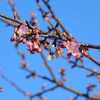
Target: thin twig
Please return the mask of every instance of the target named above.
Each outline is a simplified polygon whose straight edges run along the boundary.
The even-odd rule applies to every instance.
[[[32,95],[33,98],[37,96],[40,96],[46,93],[53,91],[59,87],[57,86],[52,86],[54,87],[49,88],[37,93]]]
[[[47,0],[42,0],[43,2],[46,6],[52,15],[52,17],[56,20],[57,24],[58,22],[59,24],[63,30],[65,32],[66,32],[67,37],[70,39],[71,38],[71,34],[69,34],[69,33],[64,26],[59,19],[58,17],[57,19],[57,15],[56,17],[52,9],[51,8],[51,7],[48,2],[45,1]]]
[[[11,18],[2,14],[0,14],[0,20],[1,20],[6,23],[15,27],[23,23],[22,21]]]
[[[52,78],[52,79],[56,81],[56,78],[54,74],[52,68],[51,70],[51,65],[50,67],[43,53],[42,51],[40,54],[40,55],[43,60],[44,64],[48,70],[48,71],[50,74]]]
[[[16,9],[14,2],[14,0],[8,0],[8,3],[11,8],[13,15],[14,19],[20,19],[20,17],[17,10]]]

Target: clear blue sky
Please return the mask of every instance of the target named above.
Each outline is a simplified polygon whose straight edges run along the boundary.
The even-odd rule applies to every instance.
[[[100,0],[50,0],[53,8],[56,14],[62,21],[66,27],[69,32],[79,41],[85,43],[91,43],[100,45]],[[33,91],[33,93],[37,92],[40,88],[41,84],[47,84],[44,81],[35,79],[36,80],[28,79],[30,80],[25,79],[25,75],[27,75],[27,73],[21,70],[19,66],[19,62],[20,60],[16,53],[16,51],[13,45],[14,44],[10,42],[10,38],[13,32],[12,28],[10,27],[6,27],[4,26],[6,25],[1,22],[0,23],[0,68],[8,77],[10,79],[17,83],[17,84],[25,90],[28,91],[28,90]],[[66,84],[75,88],[83,92],[84,91],[85,92],[86,83],[91,83],[89,82],[95,83],[96,81],[95,77],[88,79],[85,78],[85,71],[77,69],[71,70],[70,67],[65,60],[60,59],[56,59],[56,60],[50,62],[55,71],[58,71],[60,67],[64,66],[67,70],[67,76],[68,81]],[[15,0],[16,6],[18,10],[20,15],[22,16],[23,20],[25,20],[30,18],[30,14],[32,11],[36,12],[36,16],[38,16],[39,23],[40,27],[44,27],[39,13],[36,7],[35,0]],[[2,86],[6,89],[4,93],[0,93],[0,100],[24,100],[28,100],[28,99],[18,92],[6,82],[4,80],[0,79],[0,86]],[[42,64],[41,59],[38,55],[32,55],[26,54],[28,55],[27,60],[31,63],[32,69],[36,69],[38,72],[43,73],[47,74],[46,70],[42,70],[41,68]],[[48,100],[67,100],[67,97],[73,95],[73,94],[58,89],[52,93],[51,92],[48,96]],[[11,10],[7,3],[7,0],[0,0],[0,13],[4,13],[9,16],[12,16]],[[85,63],[87,67],[95,68],[99,68],[93,63],[92,63],[86,59],[85,58]],[[94,51],[92,54],[100,60],[99,55],[100,57],[100,53]],[[100,88],[96,88],[95,92],[94,93],[98,91],[100,94]],[[79,100],[84,100],[83,98],[79,98]],[[100,87],[100,84],[97,84],[98,87]]]

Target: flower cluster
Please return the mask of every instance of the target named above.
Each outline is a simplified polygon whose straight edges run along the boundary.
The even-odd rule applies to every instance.
[[[25,44],[30,52],[31,53],[39,53],[41,52],[43,48],[47,50],[48,52],[48,60],[50,60],[54,57],[59,57],[61,56],[63,52],[63,48],[66,48],[67,50],[67,56],[71,55],[75,57],[76,58],[80,58],[80,54],[81,55],[79,50],[80,44],[73,38],[70,40],[66,40],[66,41],[60,38],[55,35],[51,34],[53,35],[48,35],[52,33],[46,33],[46,35],[44,35],[44,31],[43,33],[39,28],[35,26],[36,27],[31,26],[27,23],[23,23],[21,24],[17,27],[15,28],[14,33],[11,39],[14,43],[18,45],[18,44],[22,43]],[[52,49],[53,47],[53,51]]]
[[[76,58],[80,58],[81,54],[79,50],[80,46],[80,45],[73,37],[71,40],[65,41],[61,44],[61,47],[63,47],[67,49],[67,55],[71,55],[75,57]]]
[[[15,29],[14,33],[11,39],[14,43],[18,45],[18,44],[23,43],[27,45],[28,49],[31,53],[38,52],[40,52],[41,51],[40,44],[39,40],[38,40],[40,32],[40,30],[39,29],[35,27],[31,28],[27,25],[29,24],[24,23],[20,25],[16,28]]]

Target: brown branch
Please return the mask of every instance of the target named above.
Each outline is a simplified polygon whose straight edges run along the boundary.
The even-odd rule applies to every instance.
[[[90,68],[86,67],[85,66],[80,64],[76,64],[76,62],[72,61],[71,61],[68,63],[75,64],[76,69],[77,68],[80,68],[87,71],[91,73],[92,77],[94,74],[96,76],[100,75],[100,72]]]
[[[0,14],[0,20],[9,25],[13,26],[14,27],[19,26],[17,25],[24,23],[22,21],[11,18],[2,14]]]
[[[32,95],[33,98],[37,96],[40,96],[46,93],[53,91],[59,87],[57,86],[53,86],[53,87],[46,89],[37,93]]]
[[[54,74],[52,68],[51,70],[51,65],[50,67],[43,53],[42,51],[40,54],[40,55],[43,60],[44,64],[46,67],[52,78],[52,79],[56,81],[56,78]]]
[[[100,66],[100,62],[95,59],[95,58],[88,54],[84,53],[82,53],[83,55],[84,56],[99,66]]]
[[[82,44],[80,45],[82,48],[93,49],[100,49],[100,45],[87,44]]]

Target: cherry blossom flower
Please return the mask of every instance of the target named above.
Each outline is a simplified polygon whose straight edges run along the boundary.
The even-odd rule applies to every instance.
[[[32,29],[28,29],[30,28],[25,24],[21,24],[19,27],[15,28],[15,34],[20,37],[24,35],[28,35],[32,34]]]
[[[27,35],[28,35],[32,33],[32,29],[29,29],[27,25],[26,24],[23,24],[19,25],[19,26],[15,28],[13,36],[11,37],[11,41],[15,42],[16,43],[24,42],[22,41],[26,38],[23,38]]]
[[[67,43],[65,40],[61,45],[62,48],[66,48],[67,50],[67,54],[71,54],[76,58],[80,58],[80,53],[79,49],[80,45],[73,37],[70,41],[68,39]]]
[[[34,41],[26,41],[27,46],[29,51],[32,53],[38,52],[37,53],[41,52],[41,47],[40,49],[39,42],[36,40],[32,40]]]

